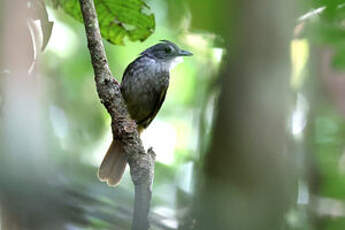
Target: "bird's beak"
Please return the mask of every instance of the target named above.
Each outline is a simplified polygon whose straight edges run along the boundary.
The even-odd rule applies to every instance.
[[[185,50],[180,50],[179,52],[179,56],[191,56],[194,54],[190,52]]]

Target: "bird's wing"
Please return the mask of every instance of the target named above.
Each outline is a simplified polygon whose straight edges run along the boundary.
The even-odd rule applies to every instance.
[[[141,120],[142,121],[137,122],[138,125],[143,127],[144,128],[145,128],[150,124],[157,114],[161,107],[165,99],[168,87],[165,87],[160,93],[158,97],[157,98],[156,102],[152,111],[148,116]]]
[[[133,71],[134,71],[135,68],[133,68],[136,64],[136,62],[140,57],[136,59],[127,66],[123,74],[122,81],[123,82],[124,82],[127,75],[131,73],[128,72]]]

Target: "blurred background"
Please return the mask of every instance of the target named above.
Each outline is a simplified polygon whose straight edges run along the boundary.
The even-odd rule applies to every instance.
[[[345,229],[345,7],[344,1],[334,0],[291,1],[277,0],[249,1],[223,0],[187,0],[145,1],[95,0],[110,66],[115,78],[120,81],[126,67],[141,51],[163,39],[170,40],[195,54],[171,71],[170,85],[165,103],[150,127],[142,135],[144,146],[153,148],[157,154],[151,212],[151,229],[246,229],[337,230]],[[53,0],[45,1],[1,0],[0,6],[0,230],[33,229],[130,229],[135,191],[127,167],[125,175],[119,187],[111,188],[97,180],[97,169],[111,141],[110,118],[97,96],[83,24],[79,22],[78,1]],[[115,15],[112,23],[124,28],[108,30],[102,26],[111,15]]]

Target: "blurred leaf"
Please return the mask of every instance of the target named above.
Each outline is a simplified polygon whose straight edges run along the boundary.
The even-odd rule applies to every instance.
[[[95,4],[97,11],[102,36],[111,43],[119,45],[124,45],[124,38],[127,37],[132,41],[136,41],[138,40],[143,41],[149,37],[154,31],[155,25],[154,15],[146,12],[149,11],[149,6],[141,0],[95,0]],[[53,0],[54,5],[63,9],[68,14],[77,20],[82,21],[82,17],[78,0]]]
[[[43,51],[47,45],[51,36],[53,25],[54,23],[51,21],[49,21],[48,15],[45,3],[43,1],[39,0],[37,1],[33,1],[33,13],[32,15],[33,19],[40,20],[41,28],[43,35],[43,40],[41,50]]]
[[[193,15],[191,23],[191,27],[195,29],[208,31],[222,34],[227,31],[227,28],[231,25],[230,17],[223,17],[232,13],[234,12],[229,12],[229,7],[221,8],[218,6],[226,4],[228,2],[223,0],[216,3],[212,1],[203,1],[202,4],[196,0],[190,0],[189,3],[189,7],[192,15]],[[225,28],[223,22],[227,22],[227,26]],[[228,14],[224,14],[224,11],[228,11]]]
[[[311,6],[314,10],[324,6],[324,10],[313,20],[311,22],[307,27],[307,31],[308,37],[311,42],[324,45],[331,46],[335,52],[335,57],[333,61],[333,66],[339,69],[345,69],[345,58],[343,54],[342,54],[345,49],[345,29],[344,25],[345,19],[345,6],[343,0],[336,0],[318,1],[314,0]]]
[[[345,47],[341,47],[337,52],[335,56],[333,58],[333,66],[339,69],[343,68],[344,70],[345,66]]]
[[[172,27],[174,27],[174,26],[178,28],[181,24],[181,22],[184,18],[185,20],[186,14],[188,17],[188,10],[187,5],[186,7],[187,2],[183,0],[176,0],[172,1],[166,1],[166,2],[168,5],[167,9],[168,11],[169,22]]]
[[[327,219],[323,221],[323,223],[325,226],[325,228],[323,229],[330,230],[337,230],[344,229],[345,227],[345,218],[327,218]]]
[[[344,155],[343,151],[345,144],[344,138],[345,128],[345,120],[327,105],[324,109],[319,112],[323,113],[316,118],[315,129],[316,134],[315,145],[317,146],[316,157],[321,175],[321,179],[320,195],[338,199],[345,199],[345,187],[343,182],[345,179],[345,174],[341,162],[343,161]]]
[[[41,49],[43,51],[47,45],[49,41],[52,31],[53,25],[54,23],[50,21],[42,22],[41,20],[41,27],[43,34],[43,41]]]

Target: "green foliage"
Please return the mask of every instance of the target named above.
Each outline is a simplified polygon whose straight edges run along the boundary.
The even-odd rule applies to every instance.
[[[111,43],[123,46],[125,37],[127,37],[132,41],[143,41],[149,37],[154,31],[155,25],[154,15],[149,12],[149,6],[141,0],[95,0],[95,4],[98,16],[102,36]],[[63,9],[68,14],[79,21],[82,21],[82,17],[78,0],[53,0],[55,6]]]
[[[337,230],[344,229],[345,227],[345,218],[340,218],[334,219],[328,218],[323,224],[325,225],[325,229],[328,230]]]
[[[321,13],[316,15],[311,22],[307,27],[307,36],[313,43],[319,44],[326,45],[332,48],[335,52],[335,56],[333,62],[335,68],[341,69],[345,69],[345,53],[343,52],[345,49],[345,29],[344,25],[345,13],[345,6],[344,1],[334,0],[329,0],[325,1],[313,1],[311,7],[314,9],[324,7],[324,9]]]
[[[345,199],[345,187],[342,182],[345,178],[344,170],[340,162],[343,162],[343,148],[345,145],[344,133],[345,133],[345,120],[329,107],[327,105],[320,113],[315,122],[315,135],[316,158],[318,162],[319,168],[321,174],[322,180],[320,195],[331,198],[338,199]]]

